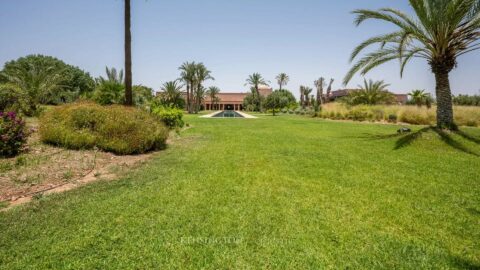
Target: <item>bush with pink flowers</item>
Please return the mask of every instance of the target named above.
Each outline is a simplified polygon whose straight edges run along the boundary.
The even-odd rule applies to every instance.
[[[14,112],[0,112],[0,156],[5,157],[9,157],[17,155],[22,149],[26,142],[27,138],[26,126],[25,121],[21,118]]]

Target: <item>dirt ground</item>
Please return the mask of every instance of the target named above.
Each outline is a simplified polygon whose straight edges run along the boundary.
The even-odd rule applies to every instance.
[[[29,201],[33,197],[38,195],[65,191],[79,186],[86,183],[99,180],[112,180],[126,171],[143,163],[151,157],[152,153],[141,155],[119,156],[109,153],[93,150],[69,150],[40,143],[37,124],[35,120],[29,119],[28,125],[32,132],[27,143],[27,147],[24,152],[16,157],[7,159],[0,159],[0,205],[4,207],[11,206]]]

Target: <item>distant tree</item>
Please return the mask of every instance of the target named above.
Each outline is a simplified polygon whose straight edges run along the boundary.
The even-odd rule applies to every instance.
[[[219,92],[220,94],[220,90],[218,87],[214,86],[210,87],[209,87],[207,91],[207,95],[208,95],[211,101],[212,106],[214,109],[218,109],[216,105],[217,105],[220,100],[218,96]]]
[[[168,107],[173,107],[177,108],[182,109],[184,105],[184,98],[183,100],[182,95],[181,88],[183,87],[178,80],[174,81],[165,82],[161,87],[161,91],[158,95],[158,99],[160,99],[159,105],[162,105]]]
[[[455,105],[472,106],[480,106],[480,95],[459,95],[453,97],[453,102]]]
[[[202,63],[198,63],[195,68],[195,80],[196,84],[197,84],[194,92],[195,112],[197,114],[200,109],[201,104],[205,97],[206,91],[202,84],[207,80],[214,80],[214,79],[211,75],[211,71],[207,69],[205,65]]]
[[[312,93],[313,89],[309,87],[305,86],[304,87],[304,93],[305,97],[304,99],[306,103],[306,106],[311,106],[311,102],[310,95]]]
[[[181,72],[180,76],[186,86],[186,88],[187,94],[186,92],[187,109],[188,113],[193,113],[193,94],[196,84],[196,70],[197,64],[194,62],[185,62],[178,68]]]
[[[365,105],[388,104],[393,103],[395,98],[393,94],[387,91],[388,84],[385,84],[384,81],[378,81],[368,80],[370,81],[364,80],[364,85],[359,85],[359,90],[350,91],[348,95],[345,100],[348,104],[353,105],[365,104]]]
[[[153,89],[149,87],[141,85],[134,85],[132,89],[133,91],[133,95],[134,105],[137,106],[144,106],[151,102],[153,98]]]
[[[413,102],[419,107],[423,106],[421,105],[426,105],[429,94],[424,92],[426,91],[424,90],[412,90],[408,95],[411,97]]]
[[[333,85],[334,80],[335,79],[331,78],[327,89],[326,97],[325,101],[328,103],[330,101],[330,97],[332,88],[332,83]]]
[[[355,22],[358,26],[365,21],[373,19],[387,22],[397,26],[397,31],[373,37],[365,41],[354,49],[351,57],[352,61],[365,49],[371,45],[376,44],[380,45],[378,50],[369,53],[354,64],[344,79],[344,84],[348,83],[354,75],[359,72],[363,75],[381,64],[397,59],[401,62],[400,75],[402,75],[404,68],[409,61],[415,58],[422,58],[426,60],[435,76],[436,84],[437,112],[437,124],[438,128],[456,129],[454,122],[449,74],[457,65],[457,57],[476,50],[480,49],[478,41],[480,37],[480,0],[408,0],[416,16],[414,18],[398,10],[390,8],[384,8],[377,11],[364,9],[356,10],[352,13],[357,15]]]
[[[279,73],[281,74],[277,75],[276,80],[277,78],[277,82],[279,86],[279,90],[282,90],[282,87],[287,85],[289,81],[289,76],[285,73]]]
[[[264,85],[268,86],[268,84],[266,80],[258,73],[254,73],[248,77],[246,81],[246,85],[250,85],[254,90],[254,96],[257,100],[258,106],[258,110],[261,111],[262,111],[262,107],[261,96],[259,91],[259,87],[260,85]]]
[[[315,106],[316,106],[316,111],[318,111],[317,109],[318,109],[317,107],[321,106],[321,104],[325,102],[325,98],[324,96],[323,89],[326,85],[325,80],[323,77],[318,78],[320,79],[314,81],[314,84],[317,90],[316,95],[316,102]]]
[[[289,100],[286,96],[284,92],[280,92],[280,90],[276,90],[266,97],[264,104],[266,109],[271,109],[274,117],[276,112],[276,111],[286,107],[289,105]]]

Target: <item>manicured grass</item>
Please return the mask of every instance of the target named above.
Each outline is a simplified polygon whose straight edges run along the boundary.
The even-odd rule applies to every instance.
[[[258,119],[203,119],[188,116],[186,120],[192,126],[166,150],[156,155],[149,164],[117,181],[92,184],[80,189],[62,194],[43,197],[26,206],[0,214],[0,267],[7,269],[42,269],[47,268],[82,269],[142,269],[146,268],[267,269],[371,268],[399,269],[480,268],[480,129],[470,128],[459,134],[443,133],[421,127],[414,127],[415,134],[395,136],[398,126],[328,121],[291,116],[272,117],[264,116]]]

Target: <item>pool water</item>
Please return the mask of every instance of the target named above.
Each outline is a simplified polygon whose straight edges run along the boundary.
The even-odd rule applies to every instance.
[[[242,115],[234,111],[229,110],[225,110],[225,111],[220,112],[212,116],[212,117],[217,118],[245,118]]]

